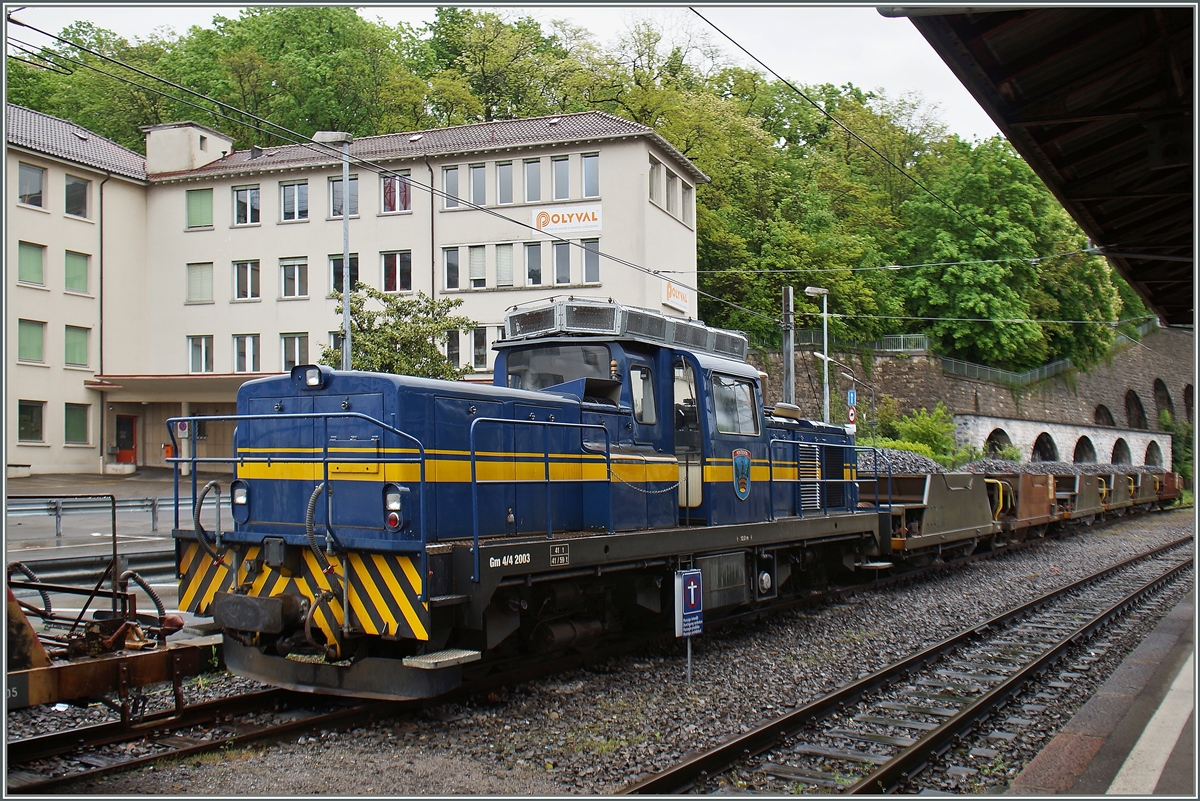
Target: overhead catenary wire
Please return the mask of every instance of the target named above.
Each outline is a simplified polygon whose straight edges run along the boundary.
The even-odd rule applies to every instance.
[[[340,150],[314,141],[300,133],[169,80],[13,18],[9,13],[9,21],[101,59],[162,83],[257,122],[283,132],[256,129],[282,140],[293,139],[292,143],[323,155],[335,156],[340,161],[342,155]],[[587,248],[581,243],[537,228],[532,225],[422,183],[370,160],[351,155],[350,162],[378,175],[403,178],[409,185],[428,192],[437,197],[452,198],[461,205],[483,212],[555,240],[580,249],[642,273],[664,280],[662,271],[653,270],[597,249]],[[109,73],[85,62],[52,51],[52,57],[62,59],[176,101],[243,125],[245,121],[183,99],[157,89],[145,86],[131,79]],[[778,319],[703,290],[680,282],[674,282],[684,288],[757,318],[778,324]],[[10,36],[13,41],[21,42]]]

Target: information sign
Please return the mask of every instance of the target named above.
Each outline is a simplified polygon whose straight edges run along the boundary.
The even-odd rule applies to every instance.
[[[703,626],[703,597],[701,571],[697,569],[676,571],[675,576],[675,607],[676,611],[675,626],[677,637],[690,637],[701,633]]]
[[[851,407],[856,406],[856,390],[852,388],[847,391],[847,404]]]
[[[189,438],[189,425],[188,421],[184,420],[176,423],[177,436],[181,438]]]

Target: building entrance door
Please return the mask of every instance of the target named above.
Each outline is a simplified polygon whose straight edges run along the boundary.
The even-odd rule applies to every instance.
[[[134,416],[116,415],[116,443],[117,449],[116,462],[124,464],[137,464],[137,438],[136,434],[138,417]]]

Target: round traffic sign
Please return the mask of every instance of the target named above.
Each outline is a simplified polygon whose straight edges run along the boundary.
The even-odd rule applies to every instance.
[[[856,407],[850,406],[847,410],[848,423],[855,423],[856,419]]]

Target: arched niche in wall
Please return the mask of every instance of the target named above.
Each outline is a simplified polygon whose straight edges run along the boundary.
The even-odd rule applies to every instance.
[[[1078,440],[1075,446],[1073,458],[1073,462],[1077,464],[1082,463],[1096,463],[1096,453],[1095,448],[1090,438],[1086,436],[1081,436]]]
[[[1115,421],[1109,408],[1102,404],[1097,406],[1094,415],[1094,422],[1096,425],[1111,426],[1115,426]]]
[[[1049,433],[1043,432],[1036,439],[1032,449],[1031,458],[1032,461],[1058,461],[1058,449],[1053,439]]]
[[[1110,461],[1113,464],[1131,464],[1131,454],[1127,441],[1122,438],[1118,438],[1114,444],[1112,454]]]
[[[1154,466],[1162,466],[1162,454],[1161,449],[1157,442],[1151,441],[1147,447],[1144,460],[1144,464]]]
[[[1156,414],[1154,422],[1157,423],[1162,411],[1166,410],[1174,420],[1176,414],[1172,399],[1165,383],[1160,379],[1155,379],[1154,384],[1154,392],[1156,408]]]
[[[1012,447],[1012,441],[1008,434],[1002,429],[997,428],[990,433],[985,441],[983,450],[986,456],[991,457],[997,456],[1003,448]]]
[[[1126,392],[1125,401],[1125,406],[1127,426],[1133,429],[1148,429],[1147,420],[1143,405],[1140,398],[1134,390],[1130,390]]]

